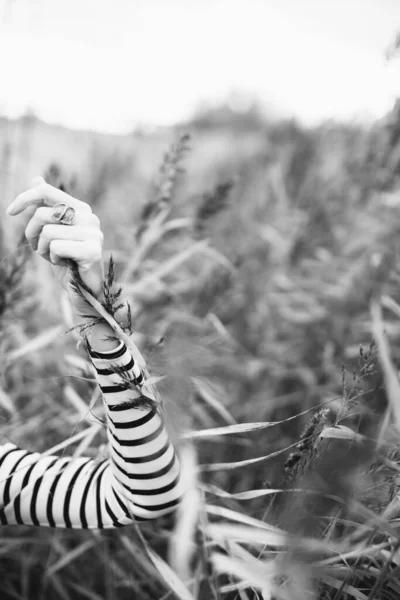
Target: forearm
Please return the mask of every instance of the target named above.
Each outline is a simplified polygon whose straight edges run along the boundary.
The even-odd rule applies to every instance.
[[[111,466],[116,491],[124,498],[129,511],[137,517],[148,519],[157,517],[171,511],[179,502],[182,492],[179,476],[179,462],[163,421],[159,406],[149,402],[142,394],[142,387],[145,382],[145,375],[123,342],[115,350],[106,354],[90,349],[89,351],[96,373],[96,377],[103,394],[107,419]]]
[[[107,422],[110,458],[99,462],[86,458],[61,458],[33,453],[18,448],[12,444],[0,447],[0,523],[81,528],[110,528],[129,524],[136,520],[153,519],[172,511],[180,501],[182,490],[179,478],[179,462],[157,406],[149,407],[141,397],[141,387],[144,382],[144,376],[125,345],[121,341],[115,350],[101,352],[92,348],[88,351],[95,370],[95,375],[103,395]]]
[[[165,426],[161,412],[161,407],[147,398],[145,385],[147,370],[140,366],[124,343],[117,339],[114,330],[106,323],[99,323],[91,328],[88,337],[88,350],[95,370],[96,378],[102,392],[107,419],[111,466],[115,486],[124,497],[135,515],[144,518],[152,518],[166,513],[178,504],[181,493],[181,485],[179,479],[179,462]],[[123,326],[127,324],[127,309],[125,304],[114,316],[118,323]]]

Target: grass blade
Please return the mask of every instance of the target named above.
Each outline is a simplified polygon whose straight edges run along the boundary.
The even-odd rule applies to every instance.
[[[50,577],[56,573],[56,572],[65,567],[78,558],[85,552],[86,552],[92,548],[96,545],[97,541],[92,539],[93,540],[88,540],[72,550],[66,554],[63,555],[61,559],[52,565],[46,572],[46,576]]]
[[[173,535],[170,541],[169,554],[169,561],[171,566],[183,581],[188,581],[191,577],[190,563],[196,547],[195,538],[199,512],[201,509],[201,497],[200,492],[196,484],[196,457],[194,448],[190,446],[183,447],[180,452],[181,472],[181,479],[183,483],[184,493],[182,501],[178,507],[177,511],[176,524]]]
[[[60,325],[49,328],[28,342],[23,346],[9,353],[7,357],[7,362],[11,362],[17,359],[21,358],[27,354],[40,350],[51,344],[55,339],[59,338],[64,331],[64,327]]]
[[[378,348],[378,352],[380,359],[385,381],[385,387],[389,403],[390,409],[392,413],[396,429],[400,434],[400,385],[398,376],[392,362],[390,354],[390,348],[388,342],[383,333],[383,325],[380,301],[373,300],[371,304],[372,329]]]

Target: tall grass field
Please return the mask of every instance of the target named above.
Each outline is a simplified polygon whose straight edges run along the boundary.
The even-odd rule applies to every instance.
[[[30,115],[18,121],[0,120],[0,353],[0,444],[10,441],[30,450],[99,458],[108,456],[101,400],[91,367],[66,298],[53,277],[50,265],[32,252],[24,235],[24,218],[8,220],[4,210],[36,173],[89,204],[100,218],[105,236],[105,268],[114,261],[114,286],[131,305],[132,339],[140,348],[166,407],[170,432],[180,452],[185,496],[175,515],[117,530],[85,531],[17,526],[2,527],[0,538],[0,599],[30,600],[397,600],[400,596],[400,289],[400,104],[385,119],[369,127],[329,124],[307,130],[294,122],[268,123],[255,112],[240,116],[228,110],[205,113],[180,128],[137,131],[127,136],[107,136],[46,125]]]

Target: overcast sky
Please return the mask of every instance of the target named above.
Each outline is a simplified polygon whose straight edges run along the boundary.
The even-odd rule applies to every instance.
[[[351,119],[382,116],[392,105],[396,95],[400,96],[400,61],[385,62],[385,51],[400,28],[400,0],[8,0],[0,0],[0,113],[15,116],[30,107],[44,119],[76,127],[118,132],[129,131],[137,124],[168,124],[186,118],[204,101],[219,101],[238,90],[257,95],[271,114],[285,116],[294,115],[308,124],[327,118]]]

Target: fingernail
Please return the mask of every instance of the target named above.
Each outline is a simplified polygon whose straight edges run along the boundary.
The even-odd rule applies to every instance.
[[[7,214],[12,215],[14,214],[14,210],[13,203],[7,208]]]

